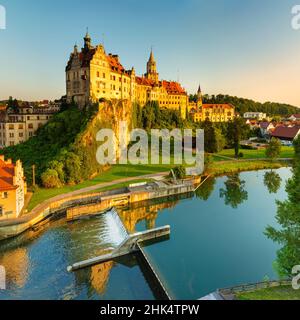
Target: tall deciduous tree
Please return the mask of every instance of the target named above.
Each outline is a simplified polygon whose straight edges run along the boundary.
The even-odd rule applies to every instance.
[[[249,126],[248,126],[243,118],[235,118],[234,120],[228,123],[228,127],[227,134],[228,142],[234,147],[235,153],[235,157],[237,158],[239,157],[240,143],[242,139],[247,138],[249,131]]]
[[[295,143],[295,161],[293,167],[293,177],[287,181],[286,190],[288,196],[286,201],[277,201],[277,212],[276,219],[280,226],[281,224],[281,229],[277,229],[268,225],[265,233],[267,237],[282,245],[282,247],[277,253],[277,258],[275,266],[280,276],[284,277],[288,277],[292,276],[292,270],[295,265],[299,265],[300,257],[300,137]]]
[[[281,152],[281,143],[279,139],[273,138],[272,138],[267,148],[266,149],[266,157],[273,161],[275,159],[279,157]]]

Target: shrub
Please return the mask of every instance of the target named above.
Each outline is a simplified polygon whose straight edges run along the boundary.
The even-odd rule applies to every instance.
[[[179,179],[184,179],[186,176],[186,171],[184,167],[182,166],[178,166],[174,168],[173,171],[175,175],[176,178]],[[173,177],[172,173],[171,172],[170,176]]]
[[[57,171],[53,169],[47,169],[41,176],[42,183],[45,188],[56,188],[60,186],[61,184],[60,180],[59,179]]]

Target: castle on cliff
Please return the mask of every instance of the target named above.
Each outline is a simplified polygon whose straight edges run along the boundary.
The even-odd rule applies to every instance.
[[[121,63],[118,55],[106,54],[103,45],[93,46],[91,38],[88,32],[84,38],[84,47],[79,51],[76,44],[72,53],[66,67],[66,84],[67,102],[75,101],[81,108],[91,102],[97,102],[101,99],[112,100],[110,99],[127,100],[133,103],[135,102],[143,106],[148,102],[157,101],[161,108],[166,108],[180,111],[182,118],[186,119],[189,102],[189,98],[187,93],[178,82],[160,80],[156,62],[152,49],[147,65],[146,73],[142,76],[137,76],[133,67],[131,70],[126,70]]]

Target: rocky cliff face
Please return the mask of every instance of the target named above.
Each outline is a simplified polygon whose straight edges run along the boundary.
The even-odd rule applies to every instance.
[[[96,158],[97,148],[99,147],[100,143],[96,141],[97,133],[102,129],[112,129],[116,136],[115,147],[117,151],[117,157],[119,156],[120,136],[120,123],[123,122],[127,124],[125,140],[128,144],[129,138],[129,132],[132,127],[132,104],[127,100],[122,101],[118,100],[113,101],[105,101],[100,103],[98,112],[93,117],[87,125],[85,130],[77,137],[73,147],[74,151],[73,152],[81,157],[82,165],[86,166],[88,171],[86,177],[92,177],[108,169],[110,166],[100,166]]]

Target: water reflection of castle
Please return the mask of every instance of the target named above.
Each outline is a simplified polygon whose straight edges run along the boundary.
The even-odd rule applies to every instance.
[[[4,251],[0,253],[0,265],[4,266],[6,270],[7,286],[10,290],[16,287],[23,288],[28,281],[30,269],[30,259],[27,248],[27,244],[39,238],[40,234],[45,230],[42,226],[40,229],[28,231],[18,238],[16,244],[15,249],[11,249],[6,252]],[[122,220],[129,233],[135,232],[136,226],[140,222],[145,221],[145,227],[148,229],[155,228],[158,213],[164,209],[173,208],[177,205],[178,201],[181,197],[171,201],[163,203],[144,203],[136,204],[129,208],[119,211]],[[89,282],[95,293],[101,296],[105,296],[111,271],[117,263],[112,261],[106,263],[94,266],[91,268],[75,273],[75,280],[78,284]],[[79,227],[75,224],[71,224],[67,226],[70,231],[67,236],[73,244],[74,251],[70,246],[61,249],[67,260],[72,261],[77,260],[78,256],[84,255],[88,252],[80,252],[81,248],[85,251],[88,246],[85,246],[84,232],[81,230],[75,230]],[[135,258],[117,262],[124,264],[128,267],[133,267],[138,264]],[[64,219],[53,223],[62,227],[65,223]],[[101,255],[103,248],[99,247],[99,250],[94,255]],[[20,245],[25,242],[24,246]]]
[[[26,284],[28,276],[28,272],[29,260],[27,252],[27,249],[23,248],[18,248],[16,249],[4,254],[3,256],[0,256],[0,265],[5,267],[6,273],[6,284],[8,289],[13,286],[20,288]]]
[[[178,201],[172,201],[167,203],[151,204],[145,205],[140,207],[136,206],[131,207],[129,210],[120,210],[120,216],[123,222],[129,233],[135,232],[136,225],[141,221],[145,221],[147,229],[155,228],[156,221],[159,211],[164,209],[173,208],[177,205]],[[92,267],[90,273],[90,281],[91,285],[96,292],[102,296],[105,295],[108,282],[109,282],[110,273],[112,269],[116,263],[112,261],[98,265]]]

